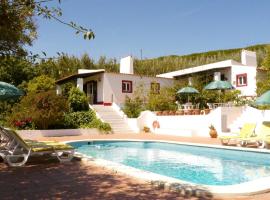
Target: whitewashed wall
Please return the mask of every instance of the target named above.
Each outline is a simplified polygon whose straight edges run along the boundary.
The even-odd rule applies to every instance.
[[[124,74],[112,73],[106,73],[104,74],[103,85],[103,101],[107,103],[112,103],[112,99],[117,104],[123,104],[126,96],[130,96],[131,97],[138,86],[142,84],[144,86],[145,92],[149,91],[151,84],[151,82],[156,82],[160,83],[160,87],[170,87],[174,85],[174,80],[172,79],[163,78],[149,77],[144,77],[137,75]],[[125,80],[132,81],[133,92],[131,93],[122,93],[122,80]]]
[[[159,134],[163,134],[183,136],[196,136],[209,137],[209,126],[212,125],[214,126],[219,134],[230,131],[229,128],[231,124],[241,116],[246,109],[245,107],[221,107],[211,111],[209,115],[191,115],[169,116],[157,116],[153,113],[149,111],[142,112],[137,121],[139,129],[142,130],[145,125],[150,128],[152,132]],[[154,129],[152,125],[156,119],[159,123],[161,128]],[[255,109],[253,112],[262,112]],[[269,114],[270,117],[270,111]]]
[[[41,138],[42,137],[54,137],[71,136],[75,136],[86,135],[84,136],[100,134],[103,132],[101,132],[97,129],[93,128],[94,129],[66,129],[48,130],[22,130],[16,131],[25,139],[30,139],[37,140]]]
[[[241,95],[246,96],[256,96],[256,75],[257,71],[256,67],[252,66],[245,66],[233,65],[232,68],[231,75],[232,79],[232,83],[233,85],[236,89],[241,91]],[[241,74],[245,74],[243,73],[247,73],[247,86],[239,87],[236,86],[236,75]]]
[[[138,126],[137,118],[127,118],[126,121],[128,125],[135,133],[139,133],[140,131],[140,130]]]

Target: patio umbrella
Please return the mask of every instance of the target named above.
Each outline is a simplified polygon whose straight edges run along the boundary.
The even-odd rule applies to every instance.
[[[211,82],[203,88],[206,90],[223,90],[234,89],[234,88],[230,82],[226,81],[217,80],[212,82]]]
[[[270,90],[264,93],[259,97],[257,99],[255,102],[256,105],[270,105]]]
[[[15,87],[15,86],[8,83],[2,82],[0,80],[0,100],[16,99],[17,98],[25,94],[24,93],[24,92]]]
[[[178,93],[176,94],[187,94],[188,96],[188,103],[189,101],[189,94],[197,94],[200,92],[198,90],[192,87],[188,86],[183,88],[182,88],[176,92]]]
[[[192,87],[188,86],[189,87],[185,87],[177,91],[177,93],[182,94],[198,94],[199,93],[198,90]]]
[[[216,80],[211,82],[203,88],[206,90],[227,90],[234,89],[233,85],[230,82],[226,81]],[[219,103],[220,101],[220,92],[219,94]]]
[[[259,97],[256,99],[255,104],[255,105],[266,106],[268,105],[269,107],[270,103],[270,90],[268,90],[268,91],[264,93]],[[263,121],[265,117],[265,108],[263,108],[262,111],[262,117],[261,121]]]

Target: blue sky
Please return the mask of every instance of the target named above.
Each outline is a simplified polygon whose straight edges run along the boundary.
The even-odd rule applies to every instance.
[[[140,57],[140,48],[143,53],[143,58],[150,58],[168,55],[181,55],[212,50],[234,48],[263,43],[270,43],[270,28],[269,24],[270,14],[269,10],[270,6],[270,0],[62,0],[61,7],[63,11],[62,19],[66,21],[73,21],[79,24],[92,29],[96,35],[95,40],[84,40],[82,36],[75,35],[75,31],[52,20],[48,20],[37,17],[36,22],[38,26],[38,38],[34,43],[30,50],[36,53],[46,52],[48,56],[55,56],[57,52],[64,52],[70,55],[80,56],[84,53],[89,54],[92,58],[96,60],[101,56],[105,56],[109,58],[120,58],[129,55]]]

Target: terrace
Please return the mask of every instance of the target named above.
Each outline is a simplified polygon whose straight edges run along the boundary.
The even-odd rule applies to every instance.
[[[20,168],[10,168],[0,162],[0,183],[6,187],[0,187],[1,199],[13,199],[19,196],[26,199],[30,198],[43,199],[52,197],[62,199],[184,199],[184,196],[172,190],[165,189],[160,189],[144,181],[119,172],[116,172],[110,169],[99,166],[93,161],[84,162],[77,158],[70,163],[64,164],[60,164],[52,159],[36,158],[32,158],[30,162],[25,166]],[[84,136],[46,137],[41,137],[36,139],[43,140],[53,140],[60,141],[102,139],[131,139],[154,140],[162,140],[180,142],[190,142],[198,144],[206,144],[219,145],[220,143],[218,139],[195,137],[189,137],[169,136],[149,134],[141,133],[143,134],[123,134],[103,135],[95,134]],[[242,195],[233,196],[233,199],[266,199],[270,198],[270,193],[267,192],[259,194],[246,196]],[[231,196],[226,196],[210,195],[208,199],[231,199]],[[198,199],[195,196],[191,199]],[[36,187],[37,183],[41,187]],[[12,182],[8,180],[14,180]]]

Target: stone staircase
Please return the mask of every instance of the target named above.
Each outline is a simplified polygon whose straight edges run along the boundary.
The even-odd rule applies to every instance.
[[[118,114],[118,112],[113,109],[112,106],[96,105],[94,105],[90,106],[94,109],[97,114],[103,121],[108,123],[111,125],[113,133],[124,134],[131,133],[135,133],[135,131],[130,128],[124,118]]]

